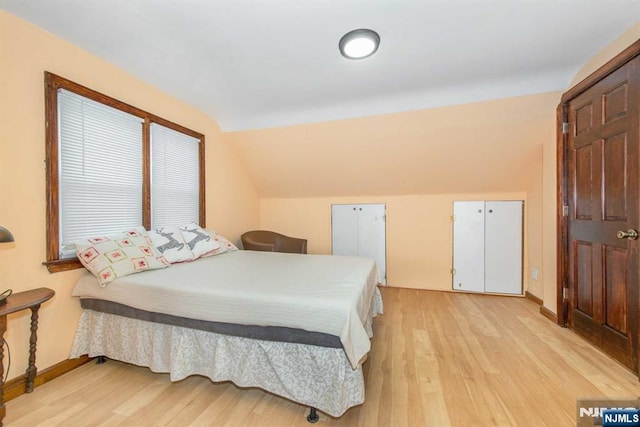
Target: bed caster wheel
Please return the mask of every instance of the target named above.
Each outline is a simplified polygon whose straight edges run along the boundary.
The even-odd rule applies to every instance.
[[[317,416],[316,408],[312,407],[311,406],[309,414],[307,417],[307,421],[310,423],[314,423],[318,422],[319,418],[318,414]]]

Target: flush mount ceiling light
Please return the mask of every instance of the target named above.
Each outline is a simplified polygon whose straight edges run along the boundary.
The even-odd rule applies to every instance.
[[[342,55],[349,59],[362,59],[371,56],[377,51],[380,41],[379,35],[374,31],[370,29],[356,29],[345,34],[339,41],[339,48]]]

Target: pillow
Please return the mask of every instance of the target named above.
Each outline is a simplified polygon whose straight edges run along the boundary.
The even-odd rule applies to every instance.
[[[194,260],[196,257],[187,244],[178,226],[174,226],[172,227],[162,227],[148,232],[156,249],[171,263]]]
[[[214,240],[220,244],[221,246],[226,248],[226,251],[238,251],[238,249],[234,244],[224,237],[219,234],[215,233],[217,234],[214,234]]]
[[[195,259],[211,252],[215,252],[220,249],[220,244],[212,238],[212,236],[194,222],[179,228],[185,241],[189,248],[193,253]]]
[[[209,229],[204,229],[205,233],[206,233],[215,241],[213,242],[217,242],[219,246],[215,249],[202,255],[201,254],[201,258],[208,257],[225,253],[227,252],[227,247],[223,244],[220,242],[215,240],[216,234],[217,233],[213,230]]]
[[[143,271],[168,267],[169,263],[154,247],[148,235],[139,230],[132,230],[114,235],[93,237],[76,243],[76,250],[78,258],[85,268],[97,277],[99,284],[103,287],[116,278]]]

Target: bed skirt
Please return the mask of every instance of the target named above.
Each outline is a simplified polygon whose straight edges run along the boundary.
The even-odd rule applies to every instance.
[[[179,381],[191,375],[203,375],[216,382],[230,381],[241,387],[258,387],[301,404],[313,407],[332,416],[339,417],[348,409],[364,402],[364,381],[361,364],[354,370],[342,349],[300,344],[268,341],[225,335],[211,332],[129,318],[85,309],[82,312],[73,343],[70,358],[76,358],[86,354],[92,357],[101,356],[149,368],[154,372],[169,373],[171,381]],[[382,301],[378,288],[373,297],[368,320],[365,325],[367,332],[372,335],[371,323],[374,316],[382,312]]]

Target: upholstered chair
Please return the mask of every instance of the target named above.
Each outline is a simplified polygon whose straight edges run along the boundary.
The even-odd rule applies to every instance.
[[[244,233],[241,237],[244,250],[266,251],[305,254],[307,253],[307,240],[291,237],[267,230],[252,230]]]

